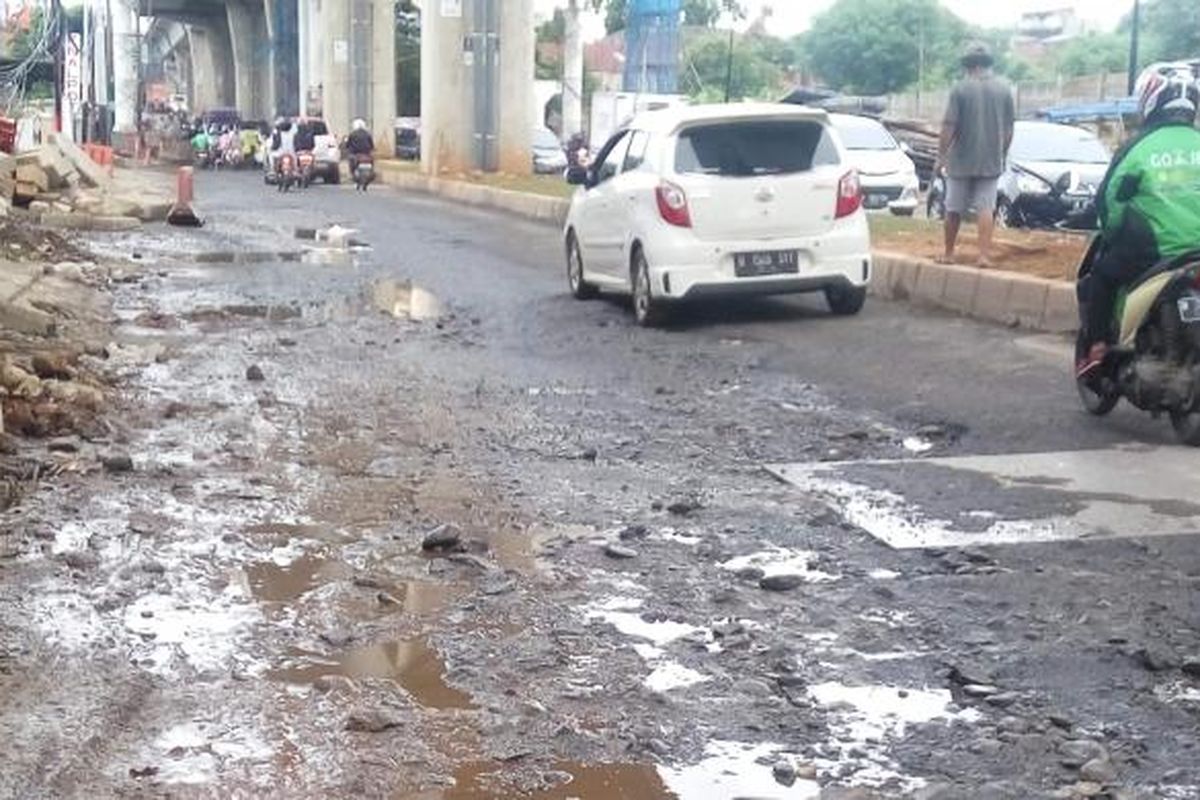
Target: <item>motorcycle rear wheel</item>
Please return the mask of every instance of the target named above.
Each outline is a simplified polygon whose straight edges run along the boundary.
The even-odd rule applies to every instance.
[[[1095,388],[1085,379],[1077,379],[1076,384],[1078,393],[1083,407],[1089,414],[1099,417],[1107,416],[1115,409],[1120,400],[1120,395],[1115,392],[1106,392]]]
[[[1193,447],[1200,447],[1200,409],[1190,411],[1172,411],[1170,415],[1173,427],[1180,442],[1185,445]]]

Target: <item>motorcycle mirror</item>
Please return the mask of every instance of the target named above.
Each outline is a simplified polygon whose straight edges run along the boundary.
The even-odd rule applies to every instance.
[[[1066,193],[1070,188],[1072,183],[1072,176],[1069,172],[1061,175],[1054,184],[1053,188],[1056,194],[1059,195]]]

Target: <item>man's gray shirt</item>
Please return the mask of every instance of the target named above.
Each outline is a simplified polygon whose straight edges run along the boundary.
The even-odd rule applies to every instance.
[[[980,77],[968,77],[958,83],[951,92],[943,124],[954,128],[954,135],[947,157],[947,174],[953,178],[997,178],[1004,172],[1005,144],[1011,139],[1015,114],[1013,95],[1009,85],[1000,79],[989,75]]]

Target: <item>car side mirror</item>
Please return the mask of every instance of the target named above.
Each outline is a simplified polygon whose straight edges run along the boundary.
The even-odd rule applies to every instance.
[[[566,180],[569,185],[578,186],[587,186],[589,183],[589,170],[581,166],[571,166],[566,173]]]
[[[1069,172],[1063,174],[1057,179],[1053,185],[1053,188],[1056,195],[1061,195],[1065,193],[1070,189],[1072,181],[1072,176]]]

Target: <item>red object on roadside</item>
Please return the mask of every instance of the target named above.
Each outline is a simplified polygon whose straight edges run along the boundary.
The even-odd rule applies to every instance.
[[[179,167],[177,178],[177,198],[175,203],[169,211],[167,219],[168,224],[186,227],[199,227],[203,225],[203,221],[196,215],[192,207],[194,192],[194,171],[191,166]]]
[[[17,131],[17,125],[16,121],[11,119],[0,117],[0,151],[11,154],[15,152],[15,148]]]

